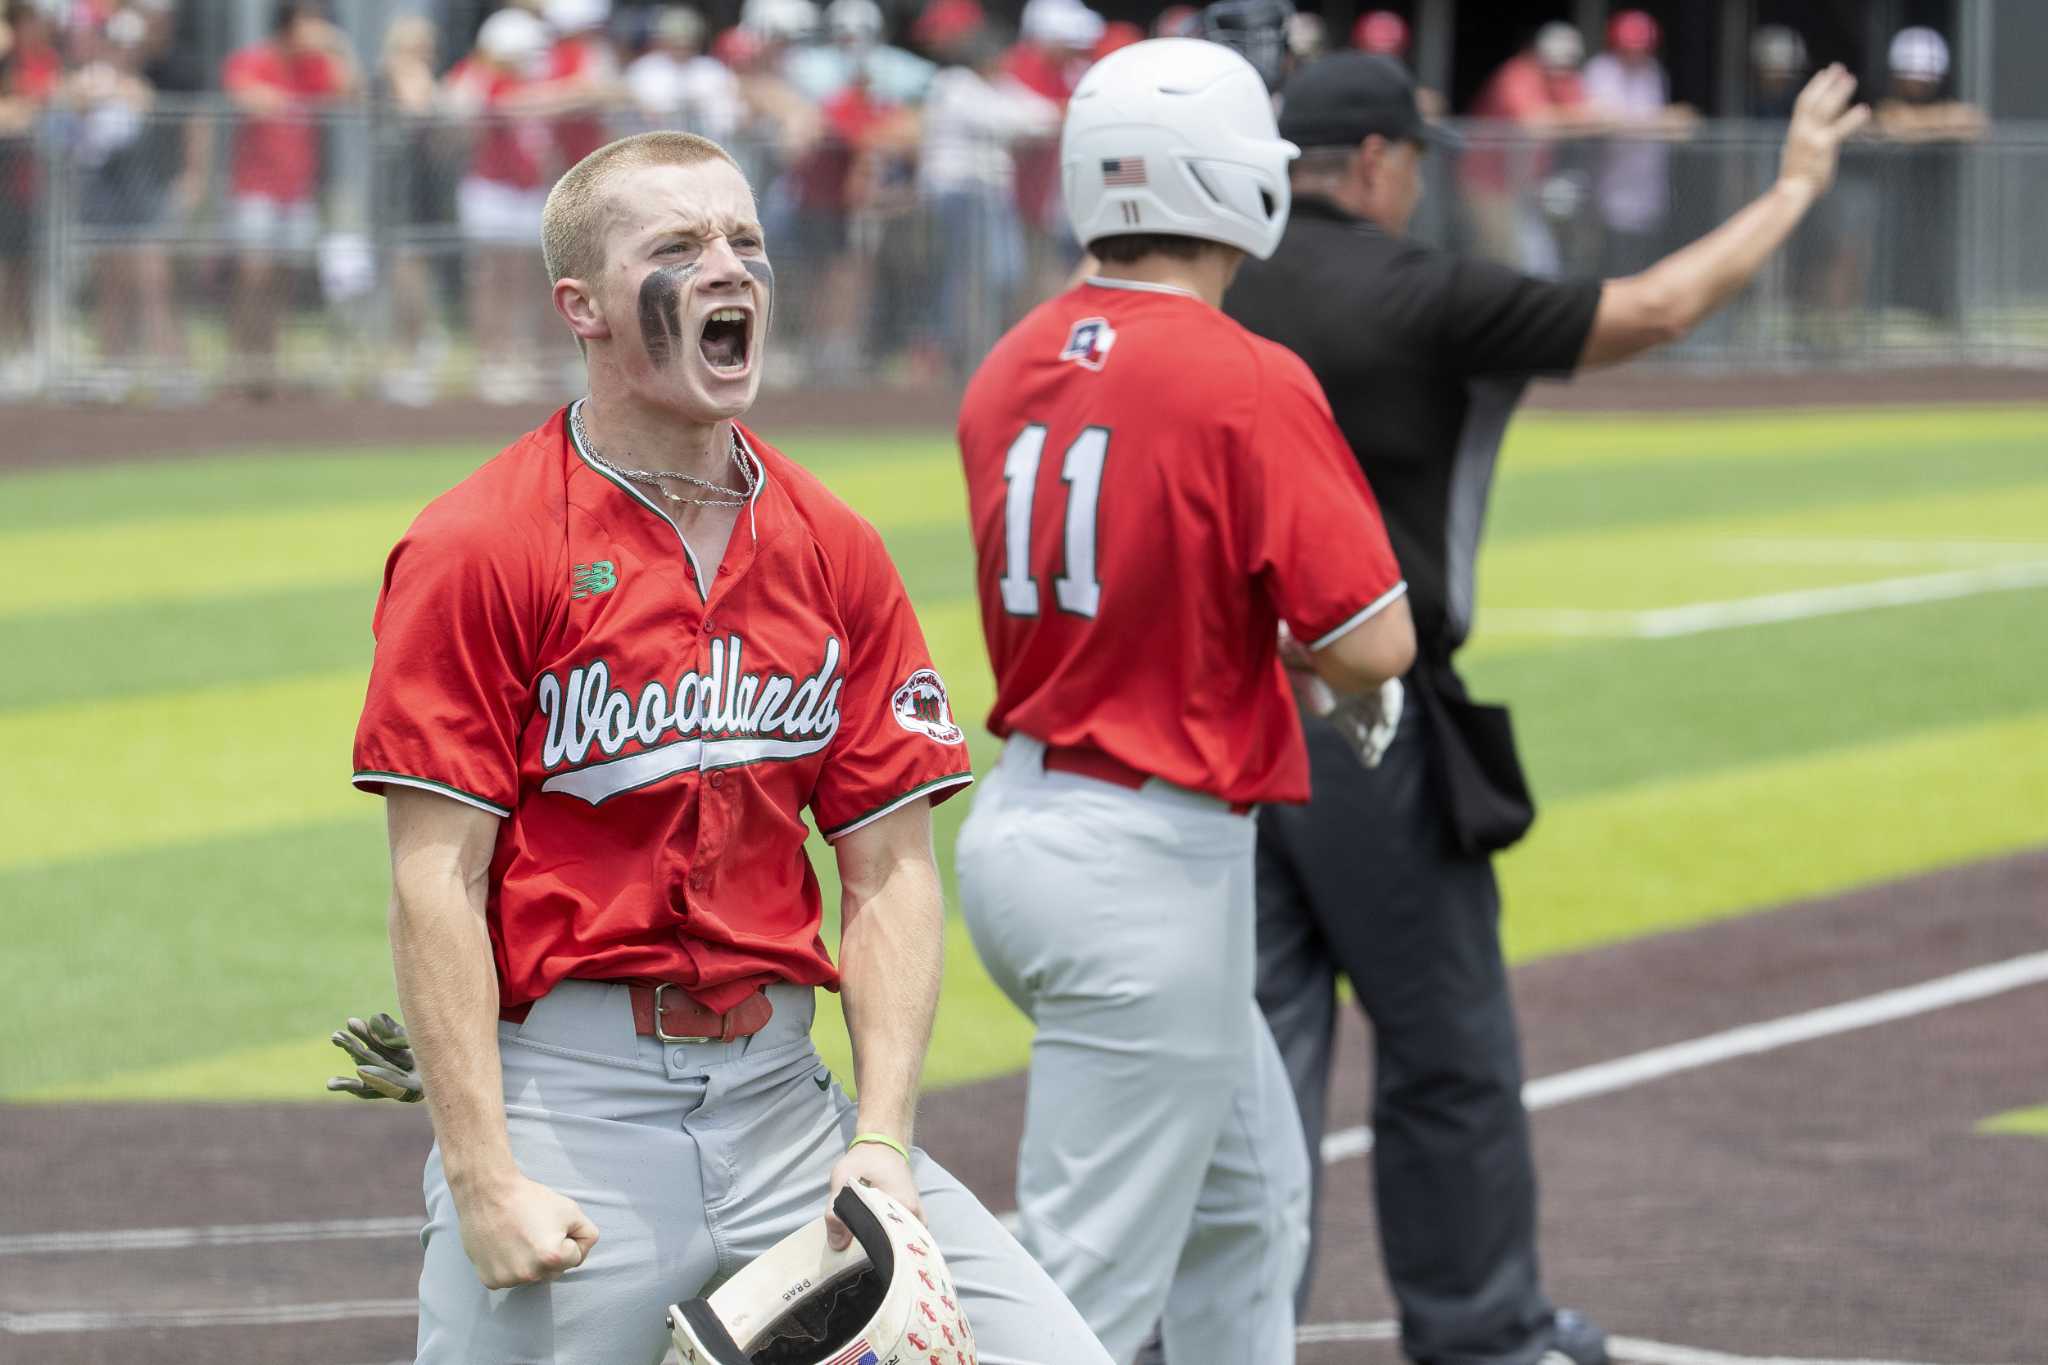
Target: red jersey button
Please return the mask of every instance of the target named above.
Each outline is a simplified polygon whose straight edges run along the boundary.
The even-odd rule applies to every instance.
[[[710,784],[713,788],[718,788],[722,787],[724,779],[724,773],[721,771],[714,771],[711,775],[709,780]]]
[[[693,871],[688,878],[688,884],[692,890],[702,890],[708,884],[708,876],[702,871]]]

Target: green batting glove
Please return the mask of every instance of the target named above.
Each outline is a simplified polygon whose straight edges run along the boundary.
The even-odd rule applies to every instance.
[[[346,1030],[332,1033],[331,1042],[348,1054],[355,1067],[355,1077],[335,1076],[328,1080],[326,1089],[370,1100],[390,1099],[409,1104],[424,1099],[424,1087],[404,1026],[387,1013],[380,1013],[368,1021],[353,1017],[347,1019]]]

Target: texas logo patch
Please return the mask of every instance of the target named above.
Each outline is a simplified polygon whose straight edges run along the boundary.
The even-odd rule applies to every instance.
[[[963,731],[952,721],[948,697],[942,681],[933,669],[921,669],[911,675],[893,695],[891,705],[896,720],[904,729],[924,735],[940,743],[951,745],[963,742]]]
[[[1107,357],[1116,340],[1116,332],[1105,318],[1095,317],[1079,320],[1073,326],[1058,359],[1065,361],[1073,361],[1093,371],[1102,371]]]

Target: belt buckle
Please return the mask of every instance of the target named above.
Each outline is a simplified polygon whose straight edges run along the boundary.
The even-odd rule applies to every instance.
[[[664,1043],[697,1044],[722,1041],[718,1036],[671,1035],[665,1032],[663,1026],[664,1005],[663,993],[675,984],[663,982],[654,986],[653,1005],[653,1025],[655,1038]]]

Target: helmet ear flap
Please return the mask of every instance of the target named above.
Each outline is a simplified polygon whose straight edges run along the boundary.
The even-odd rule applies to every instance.
[[[699,1298],[671,1307],[669,1313],[671,1332],[680,1343],[687,1336],[691,1350],[685,1359],[693,1362],[702,1358],[709,1365],[751,1365],[748,1354],[736,1343],[707,1300]]]
[[[850,1184],[840,1190],[834,1202],[834,1214],[846,1225],[854,1240],[866,1255],[873,1273],[885,1284],[895,1276],[895,1251],[880,1217]]]

